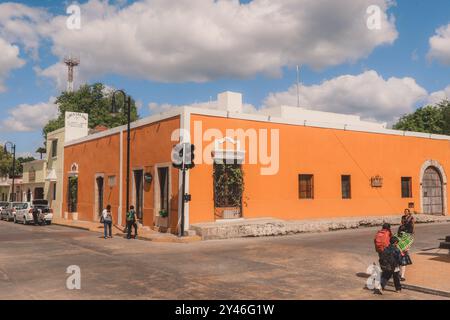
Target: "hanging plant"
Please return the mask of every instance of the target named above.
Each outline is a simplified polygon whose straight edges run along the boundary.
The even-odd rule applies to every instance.
[[[216,163],[214,166],[214,173],[213,171],[215,186],[214,185],[215,193],[215,206],[219,208],[222,207],[240,207],[242,203],[242,197],[244,189],[244,185],[243,172],[241,165],[235,164]]]

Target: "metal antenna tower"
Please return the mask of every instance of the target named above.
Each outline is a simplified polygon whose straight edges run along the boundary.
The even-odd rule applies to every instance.
[[[64,62],[65,64],[68,68],[68,77],[67,88],[67,92],[73,92],[74,90],[74,68],[78,66],[80,64],[80,60],[79,58],[75,58],[71,56],[64,58]]]

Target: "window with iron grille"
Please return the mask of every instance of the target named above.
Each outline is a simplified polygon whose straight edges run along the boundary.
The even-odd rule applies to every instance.
[[[52,141],[51,150],[52,148],[51,153],[51,154],[53,158],[57,156],[57,146],[58,140],[56,139]]]
[[[53,185],[53,191],[52,200],[56,200],[57,186],[56,181]]]
[[[401,186],[402,198],[412,198],[412,178],[410,177],[402,177],[401,180]]]
[[[349,175],[343,175],[342,174],[341,179],[342,198],[343,199],[351,199],[351,176]]]
[[[314,199],[314,176],[311,174],[300,174],[299,177],[299,198],[302,199]]]

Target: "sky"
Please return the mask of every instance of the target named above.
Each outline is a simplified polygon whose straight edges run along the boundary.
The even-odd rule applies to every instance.
[[[95,0],[77,2],[46,0],[0,2],[0,142],[13,141],[20,155],[32,154],[43,143],[42,126],[58,114],[53,100],[66,88],[67,71],[61,62],[65,56],[72,55],[82,59],[75,75],[75,86],[85,83],[101,82],[110,87],[125,89],[139,103],[139,114],[143,117],[182,105],[193,105],[214,109],[217,94],[226,90],[242,92],[247,113],[279,105],[297,105],[296,66],[300,64],[300,103],[302,107],[318,110],[360,115],[363,119],[393,123],[401,116],[429,103],[435,103],[450,96],[450,0],[280,0],[276,1],[262,0],[176,0],[105,1]],[[79,10],[79,26],[77,11],[66,12],[74,3]]]

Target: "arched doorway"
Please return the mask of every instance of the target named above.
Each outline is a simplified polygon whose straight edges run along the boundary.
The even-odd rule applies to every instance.
[[[422,212],[425,214],[431,214],[442,215],[446,214],[447,207],[446,190],[446,177],[442,167],[437,161],[428,161],[422,166],[421,179],[421,192]]]

